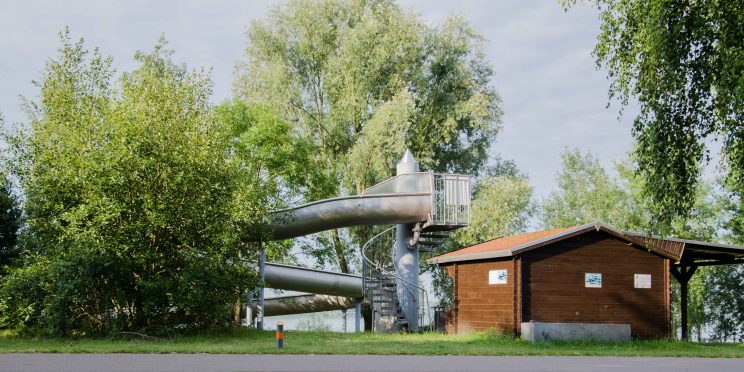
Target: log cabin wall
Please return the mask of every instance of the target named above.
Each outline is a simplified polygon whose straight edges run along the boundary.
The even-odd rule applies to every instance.
[[[669,320],[669,279],[667,259],[618,239],[607,233],[594,231],[580,235],[520,254],[522,265],[522,321],[549,322],[615,323],[631,324],[632,338],[659,338],[668,337],[670,327]],[[587,288],[585,284],[585,273],[601,273],[601,288]],[[635,288],[635,274],[651,275],[651,288]],[[468,306],[475,296],[469,295]],[[460,271],[466,265],[461,264]]]
[[[495,260],[458,263],[447,267],[449,276],[454,280],[455,292],[455,305],[450,314],[447,329],[449,333],[461,333],[470,331],[494,329],[503,333],[515,333],[515,305],[520,301],[515,301],[515,277],[514,272],[515,262],[511,256],[503,259]],[[494,276],[500,270],[506,270],[506,283],[489,284],[489,275]]]

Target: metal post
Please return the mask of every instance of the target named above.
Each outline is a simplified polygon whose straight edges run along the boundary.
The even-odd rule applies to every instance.
[[[414,224],[398,224],[396,227],[396,239],[394,253],[394,264],[395,264],[401,279],[397,282],[397,292],[400,305],[408,325],[408,331],[414,331],[418,330],[418,292],[415,286],[418,285],[419,261],[419,256],[418,247],[408,245],[414,234],[413,232]],[[396,167],[397,175],[417,173],[420,170],[418,164],[411,154],[410,150],[406,150],[405,154]]]
[[[361,308],[361,303],[362,299],[357,297],[355,307],[355,333],[359,333],[360,331]]]
[[[279,321],[277,324],[276,334],[275,339],[276,337],[276,341],[277,349],[281,349],[283,348],[284,338],[283,321]]]
[[[263,248],[261,248],[259,258],[259,275],[260,285],[258,291],[257,321],[257,330],[263,330],[264,320],[264,292],[265,270],[265,252]]]

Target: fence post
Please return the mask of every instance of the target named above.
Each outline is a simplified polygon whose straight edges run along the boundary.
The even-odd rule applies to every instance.
[[[281,349],[283,348],[284,338],[283,321],[279,321],[277,324],[276,335],[276,341],[277,349]]]

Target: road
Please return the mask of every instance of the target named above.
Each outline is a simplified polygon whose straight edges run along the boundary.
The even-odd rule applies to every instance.
[[[635,372],[684,371],[744,371],[744,359],[665,358],[613,357],[528,357],[428,356],[318,355],[231,355],[209,354],[0,354],[0,371],[239,371],[459,371],[631,371]]]

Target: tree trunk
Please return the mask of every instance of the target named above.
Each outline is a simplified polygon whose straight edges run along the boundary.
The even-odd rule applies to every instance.
[[[350,273],[347,259],[345,256],[343,246],[339,234],[338,229],[332,230],[332,234],[334,245],[335,251],[337,256],[339,267],[342,273]]]

